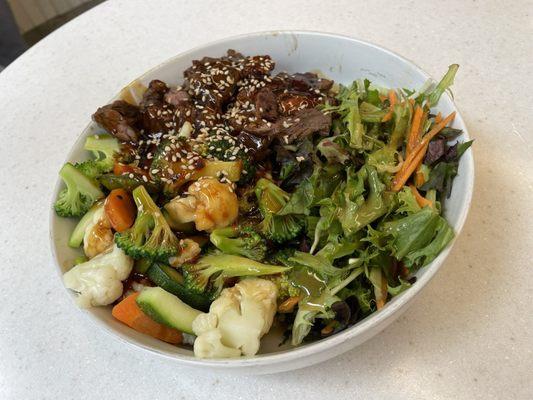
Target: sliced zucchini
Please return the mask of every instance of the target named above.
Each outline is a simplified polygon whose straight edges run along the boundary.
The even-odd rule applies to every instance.
[[[167,291],[179,297],[182,301],[199,310],[208,311],[211,302],[210,298],[201,294],[192,292],[182,285],[183,281],[183,276],[175,269],[167,265],[155,263],[148,269],[147,274],[150,279],[157,285]]]
[[[70,247],[77,248],[82,244],[85,232],[87,228],[92,222],[94,216],[96,212],[100,210],[103,206],[103,202],[98,202],[90,208],[80,220],[74,229],[69,239],[68,244]]]
[[[111,190],[121,188],[131,192],[132,191],[139,186],[144,186],[148,192],[152,194],[157,193],[158,189],[157,185],[151,182],[144,182],[140,177],[136,176],[131,177],[128,175],[115,175],[112,173],[101,175],[98,180],[106,189]]]
[[[182,302],[179,298],[159,287],[145,288],[137,298],[136,301],[140,308],[145,313],[155,321],[170,327],[186,333],[193,334],[192,323],[197,316],[202,312],[197,310]]]
[[[148,259],[143,258],[141,259],[135,260],[134,265],[134,270],[139,273],[142,274],[146,274],[148,270],[151,266],[153,262],[152,261]]]

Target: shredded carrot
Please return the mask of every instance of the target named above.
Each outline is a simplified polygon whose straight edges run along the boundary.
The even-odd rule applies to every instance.
[[[387,98],[387,96],[381,95],[380,93],[379,98],[381,102],[384,102]]]
[[[281,313],[291,313],[300,300],[300,296],[294,296],[288,298],[281,303],[278,308],[278,312]]]
[[[437,123],[437,124],[441,122],[442,120],[442,116],[441,112],[438,112],[438,113],[435,118],[435,123]]]
[[[421,170],[420,167],[420,165],[415,173],[415,175],[414,179],[416,187],[420,187],[425,184],[426,180],[424,175]]]
[[[385,274],[381,273],[381,297],[376,299],[376,306],[377,310],[379,310],[384,307],[385,304],[387,300],[387,294],[388,296],[387,289],[387,280]]]
[[[432,208],[433,208],[433,203],[429,200],[422,196],[418,191],[416,187],[412,184],[409,185],[409,186],[418,204],[421,208],[428,206]]]
[[[386,122],[390,120],[392,118],[394,110],[394,106],[396,105],[397,101],[397,96],[395,91],[394,90],[390,90],[388,94],[389,101],[390,105],[390,108],[387,114],[383,117],[382,122]]]
[[[158,323],[154,321],[143,312],[139,307],[136,302],[139,293],[134,293],[125,298],[113,307],[112,312],[113,317],[125,324],[138,331],[169,343],[178,344],[182,342],[182,333],[177,330]]]
[[[417,167],[415,175],[415,183],[417,187],[418,187],[422,186],[425,182],[425,177],[421,170],[422,161],[420,161]],[[419,138],[422,134],[422,130],[423,130],[426,123],[429,111],[429,109],[427,109],[424,113],[420,124],[420,128],[421,132],[419,134]]]
[[[401,261],[399,265],[399,270],[400,274],[399,274],[402,279],[406,279],[409,275],[409,271],[407,267]]]
[[[334,332],[335,325],[335,321],[330,321],[323,329],[322,327],[321,333],[323,336],[327,336]]]
[[[439,133],[447,124],[453,120],[455,116],[455,112],[452,113],[438,124],[437,124],[427,133],[406,158],[400,170],[396,175],[393,182],[392,191],[398,191],[402,188],[418,166],[422,162],[428,147],[429,141]]]
[[[407,143],[406,152],[406,157],[409,155],[418,143],[419,139],[419,135],[423,113],[422,107],[416,106],[415,108]]]
[[[410,156],[409,162],[405,161],[404,164],[398,173],[397,173],[393,182],[392,191],[396,192],[400,191],[417,167],[419,163],[423,160],[425,153],[427,149],[427,144],[417,148]]]

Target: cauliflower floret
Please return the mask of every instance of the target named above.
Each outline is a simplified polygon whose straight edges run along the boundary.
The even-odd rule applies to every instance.
[[[194,355],[201,358],[213,358],[236,357],[241,355],[250,356],[254,355],[259,351],[261,337],[268,332],[272,324],[276,309],[277,287],[273,282],[263,279],[254,278],[241,281],[231,288],[224,289],[219,297],[212,303],[208,314],[200,314],[193,322],[192,326],[194,333],[198,336],[194,344]]]
[[[238,200],[230,184],[219,182],[216,178],[205,177],[190,185],[188,189],[189,196],[183,198],[177,197],[164,206],[171,218],[180,223],[185,223],[194,221],[197,230],[211,231],[217,228],[222,228],[231,225],[236,219],[238,215]]]
[[[222,335],[220,331],[216,329],[213,329],[205,332],[194,341],[194,350],[195,356],[203,358],[233,358],[241,356],[241,350],[225,346],[222,342]]]
[[[178,255],[169,259],[170,265],[176,268],[187,262],[192,260],[196,257],[201,253],[201,249],[199,245],[196,241],[189,239],[180,239],[180,246],[182,250]]]
[[[63,275],[63,279],[66,287],[80,293],[77,298],[77,302],[81,307],[86,308],[93,306],[108,305],[116,300],[122,295],[123,287],[121,281],[125,280],[129,275],[132,269],[134,261],[115,245],[107,251],[96,256],[87,262],[77,265]]]
[[[105,212],[103,204],[95,211],[91,222],[85,230],[83,244],[84,252],[88,258],[92,258],[106,250],[114,244],[114,237],[110,222]]]

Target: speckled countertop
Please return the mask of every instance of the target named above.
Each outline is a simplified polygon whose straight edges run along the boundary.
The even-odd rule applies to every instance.
[[[280,398],[303,399],[533,399],[533,228],[533,113],[531,91],[533,84],[533,3],[529,1],[377,1],[155,1],[111,0],[84,14],[37,44],[0,74],[0,178],[3,188],[0,197],[0,246],[2,278],[0,284],[0,399],[172,398],[177,399],[256,399]],[[413,60],[434,76],[440,76],[450,62],[462,65],[453,92],[475,142],[476,182],[472,209],[464,230],[445,265],[412,306],[397,322],[363,345],[326,363],[281,375],[237,377],[180,368],[166,360],[133,349],[105,335],[79,313],[64,292],[52,264],[48,244],[48,212],[53,184],[67,151],[95,108],[108,100],[118,89],[152,66],[191,47],[223,37],[253,31],[291,28],[330,31],[362,38],[389,48]]]

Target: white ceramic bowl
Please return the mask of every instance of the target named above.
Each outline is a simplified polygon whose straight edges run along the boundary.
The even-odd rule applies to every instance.
[[[248,34],[218,41],[195,49],[174,57],[144,74],[137,81],[145,85],[156,78],[173,85],[182,82],[182,73],[194,60],[206,56],[221,57],[227,49],[235,49],[247,55],[270,54],[276,63],[276,71],[285,70],[291,72],[320,71],[337,82],[348,83],[355,79],[366,77],[376,83],[391,87],[419,88],[430,77],[411,62],[392,52],[375,45],[348,37],[325,33],[292,31],[277,31]],[[94,308],[82,311],[97,325],[121,340],[136,347],[173,360],[178,364],[252,374],[277,372],[304,367],[329,359],[357,346],[382,330],[401,314],[438,270],[451,250],[451,243],[431,264],[417,272],[417,281],[413,287],[396,297],[381,310],[371,315],[350,328],[331,337],[295,348],[286,345],[279,348],[280,336],[274,332],[263,340],[260,354],[251,358],[220,360],[203,360],[194,358],[190,349],[173,346],[138,333],[113,319],[109,308]],[[464,224],[471,200],[474,176],[473,155],[469,150],[461,159],[458,175],[454,182],[453,192],[446,205],[446,217],[458,235]],[[79,253],[67,246],[67,240],[75,224],[72,220],[57,217],[52,211],[50,223],[50,231],[53,256],[60,274],[65,272]],[[67,161],[80,161],[88,157],[83,148],[84,139],[89,134],[101,131],[91,122],[77,140],[67,157]],[[445,115],[457,110],[451,98],[445,93],[437,108]],[[463,130],[462,140],[468,140],[468,132],[461,116],[458,112],[452,126]],[[61,182],[57,181],[55,195],[61,187]],[[448,65],[443,64],[443,73]]]

